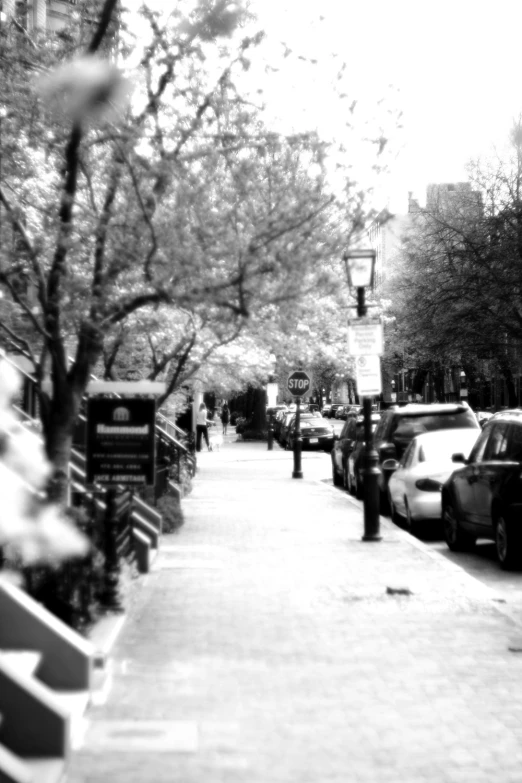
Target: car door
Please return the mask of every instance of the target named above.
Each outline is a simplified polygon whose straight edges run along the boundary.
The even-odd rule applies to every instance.
[[[347,422],[343,427],[340,434],[338,438],[335,438],[334,443],[333,449],[331,455],[336,471],[340,473],[342,469],[342,441],[346,434],[347,426]]]
[[[353,446],[347,458],[347,467],[350,478],[352,482],[355,482],[356,478],[355,474],[359,467],[360,456],[364,447],[364,426],[360,424],[359,425],[355,419],[355,433]]]
[[[406,481],[408,473],[415,460],[415,455],[417,447],[415,440],[413,440],[406,449],[395,471],[392,475],[389,483],[391,499],[396,509],[401,516],[406,516],[406,506],[405,502],[406,492]]]
[[[496,487],[501,481],[506,469],[506,463],[508,455],[508,441],[507,436],[508,424],[505,420],[491,423],[488,440],[482,456],[473,466],[475,480],[472,484],[472,502],[473,506],[472,521],[481,528],[491,528],[492,522],[492,500],[494,496]]]
[[[339,438],[336,442],[334,448],[334,455],[335,467],[339,474],[342,474],[343,470],[343,462],[346,445],[350,438],[350,421],[346,421],[341,431]]]
[[[467,464],[458,470],[455,462],[455,472],[451,478],[451,483],[457,506],[459,516],[464,523],[476,523],[473,488],[476,481],[476,470],[475,466],[482,460],[484,453],[490,434],[490,427],[486,427],[482,432],[478,438],[470,454]]]
[[[356,419],[353,417],[348,417],[342,431],[346,434],[342,440],[342,467],[347,466],[349,457],[355,447],[356,439]]]

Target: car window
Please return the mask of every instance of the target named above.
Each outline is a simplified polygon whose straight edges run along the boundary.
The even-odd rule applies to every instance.
[[[515,423],[510,426],[507,437],[507,443],[508,441],[507,449],[506,460],[522,462],[522,424]]]
[[[399,463],[402,468],[406,468],[410,466],[412,461],[415,447],[415,443],[412,441],[407,448],[404,453]]]
[[[384,438],[385,428],[386,430],[386,425],[389,419],[389,415],[384,414],[381,418],[377,426],[375,433],[375,439],[380,440]]]
[[[340,434],[340,439],[347,438],[348,436],[348,431],[350,423],[349,419],[345,424],[344,424]]]
[[[503,460],[506,458],[507,450],[507,440],[506,436],[507,432],[507,424],[504,422],[499,422],[492,425],[487,443],[484,452],[483,461],[490,461]]]
[[[489,438],[490,428],[488,427],[483,430],[473,448],[470,454],[469,458],[469,462],[473,463],[482,461],[484,452],[487,442]]]

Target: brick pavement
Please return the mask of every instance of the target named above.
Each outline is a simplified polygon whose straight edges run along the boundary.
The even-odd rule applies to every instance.
[[[291,455],[277,449],[269,453],[264,444],[235,443],[229,437],[221,452],[199,454],[199,470],[192,495],[184,501],[185,524],[177,535],[164,537],[162,549],[134,604],[114,650],[115,677],[106,705],[92,709],[84,747],[74,755],[67,783],[296,783],[486,783],[522,781],[522,655],[508,651],[509,640],[520,631],[514,622],[496,609],[491,593],[459,568],[382,519],[382,543],[362,543],[362,511],[348,496],[317,478],[313,457],[303,459],[304,480],[291,479]],[[412,595],[387,594],[387,587],[408,589]]]

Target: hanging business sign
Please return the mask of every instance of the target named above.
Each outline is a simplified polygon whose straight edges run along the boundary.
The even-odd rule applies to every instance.
[[[92,397],[87,400],[86,449],[86,480],[88,486],[101,485],[152,486],[155,482],[155,428],[156,402],[154,398],[134,398]]]
[[[377,319],[368,319],[363,318],[350,322],[348,326],[348,351],[351,356],[368,356],[372,355],[379,356],[383,354],[384,348],[383,327],[381,321]]]
[[[381,365],[379,356],[372,355],[368,356],[357,356],[355,360],[356,378],[357,392],[359,396],[376,396],[382,393]]]

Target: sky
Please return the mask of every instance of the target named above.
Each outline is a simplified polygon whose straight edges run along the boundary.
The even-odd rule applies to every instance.
[[[273,85],[265,89],[265,98],[274,112],[317,125],[324,133],[335,133],[339,119],[339,102],[331,91],[332,61],[347,63],[343,84],[345,91],[370,104],[386,96],[402,111],[401,126],[389,138],[393,150],[392,171],[385,188],[392,210],[405,212],[409,190],[423,203],[427,183],[465,180],[468,159],[491,153],[492,145],[504,145],[513,120],[522,112],[522,48],[519,43],[522,26],[522,3],[518,0],[437,0],[386,0],[253,0],[252,5],[276,52],[275,40],[283,40],[289,48],[317,61],[313,78],[308,65],[278,73]]]
[[[260,88],[269,121],[284,132],[317,129],[324,138],[344,139],[347,106],[356,98],[359,115],[373,117],[379,100],[381,114],[387,107],[402,113],[399,128],[395,122],[385,128],[388,143],[390,174],[380,182],[379,199],[394,212],[405,212],[409,191],[423,204],[428,183],[467,180],[466,165],[469,159],[487,155],[506,142],[513,120],[522,114],[522,48],[519,41],[522,28],[522,0],[342,0],[248,0],[257,17],[256,28],[265,30],[266,38],[259,53],[254,54],[247,79],[254,96]],[[149,5],[167,11],[164,0],[146,0]],[[342,62],[347,64],[341,82],[335,80]],[[197,0],[179,0],[178,7],[191,7]],[[338,98],[339,91],[347,95],[343,101]],[[354,160],[361,154],[354,148]]]

